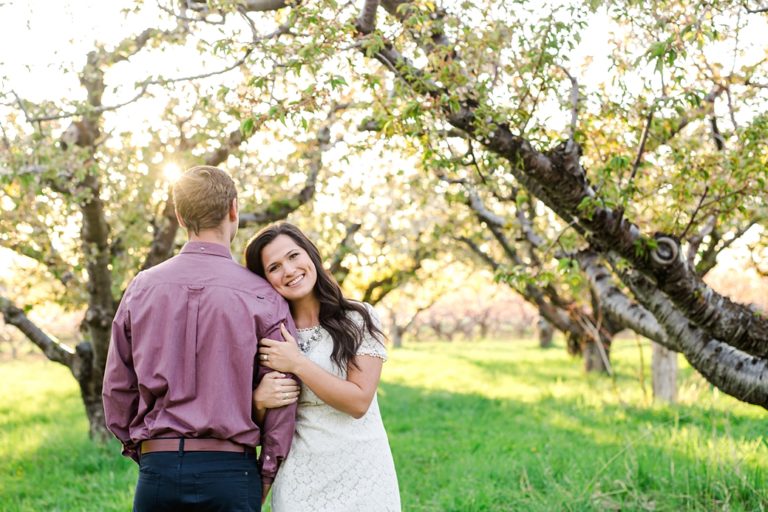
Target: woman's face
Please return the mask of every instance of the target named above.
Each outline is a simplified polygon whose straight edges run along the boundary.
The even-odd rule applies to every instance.
[[[266,278],[276,291],[288,301],[292,301],[304,298],[312,294],[317,278],[317,270],[306,251],[302,248],[289,235],[278,235],[274,240],[264,247],[261,256]]]

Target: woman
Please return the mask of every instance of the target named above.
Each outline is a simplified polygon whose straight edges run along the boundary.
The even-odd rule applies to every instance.
[[[296,226],[282,222],[264,229],[251,240],[246,249],[246,264],[250,270],[265,278],[289,303],[298,331],[298,343],[283,343],[266,339],[260,341],[259,357],[277,371],[292,373],[302,380],[295,432],[290,453],[280,468],[272,489],[272,508],[274,512],[331,511],[369,512],[400,511],[399,491],[393,460],[377,403],[376,391],[386,354],[379,320],[371,305],[346,300],[334,278],[324,269],[318,249]],[[276,372],[263,379],[253,396],[258,416],[262,416],[266,408],[283,406],[295,400],[294,388]],[[282,332],[287,342],[295,341],[283,326]]]

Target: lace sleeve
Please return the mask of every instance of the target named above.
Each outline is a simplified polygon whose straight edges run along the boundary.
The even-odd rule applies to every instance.
[[[366,355],[380,358],[385,361],[387,360],[387,351],[384,344],[384,340],[382,336],[374,336],[366,329],[364,331],[362,343],[357,351],[357,355]],[[379,316],[374,308],[369,303],[363,303],[371,316],[373,323],[378,329],[383,330]]]

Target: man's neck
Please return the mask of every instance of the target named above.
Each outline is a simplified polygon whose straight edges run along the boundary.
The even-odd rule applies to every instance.
[[[202,230],[196,234],[190,230],[188,234],[190,242],[202,242],[213,243],[225,246],[229,249],[231,245],[231,241],[228,235],[218,230]]]

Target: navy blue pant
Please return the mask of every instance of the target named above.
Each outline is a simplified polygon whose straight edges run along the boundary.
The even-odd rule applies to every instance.
[[[224,452],[152,452],[141,456],[139,474],[134,501],[133,512],[187,511],[204,512],[259,512],[261,508],[261,479],[255,455]]]

